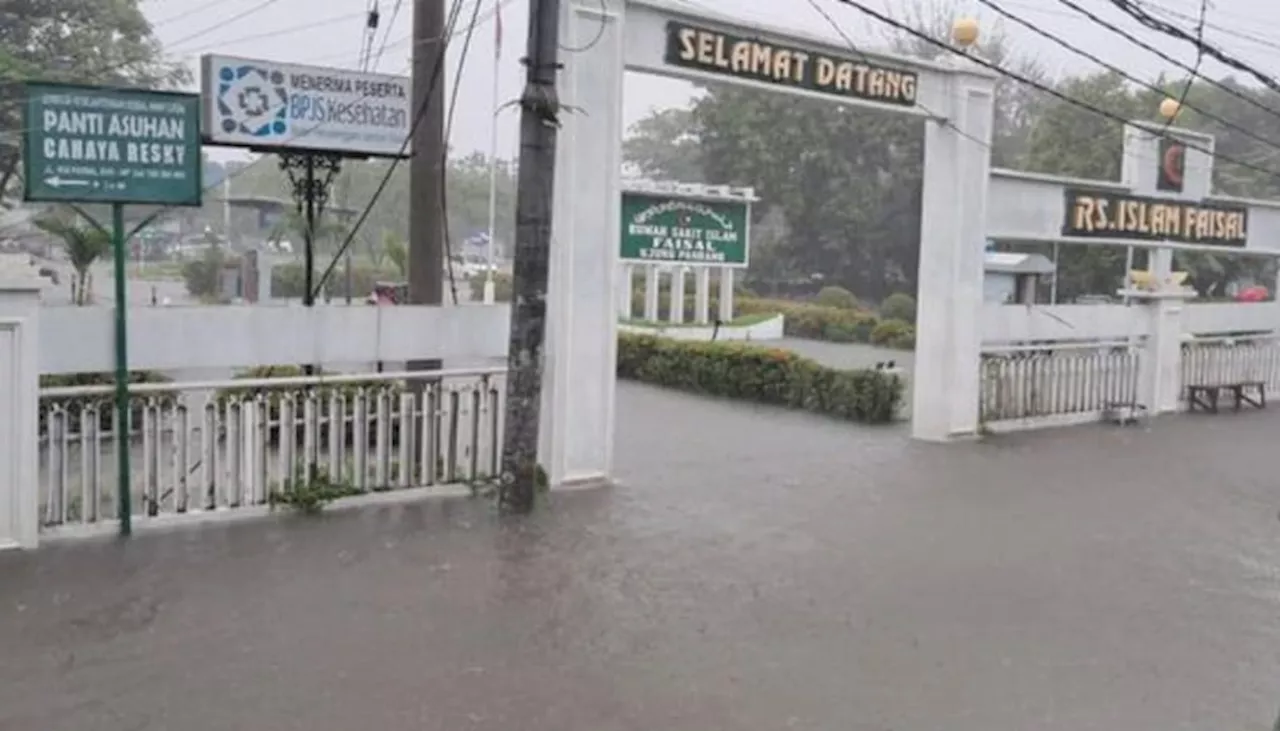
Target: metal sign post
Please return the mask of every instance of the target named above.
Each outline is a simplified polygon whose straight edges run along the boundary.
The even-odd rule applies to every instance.
[[[202,201],[202,169],[199,96],[191,94],[36,82],[27,84],[23,125],[24,201],[75,204],[110,204],[112,213],[111,239],[114,262],[114,322],[117,489],[117,509],[122,537],[131,534],[132,506],[126,264],[128,238],[138,230],[125,231],[124,205],[200,206]],[[90,218],[90,224],[103,228]]]

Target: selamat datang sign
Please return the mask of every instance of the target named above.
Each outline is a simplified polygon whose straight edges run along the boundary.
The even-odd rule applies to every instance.
[[[202,58],[202,94],[205,117],[204,126],[206,144],[257,148],[265,150],[326,152],[356,156],[393,157],[410,154],[409,146],[402,149],[413,119],[410,80],[406,77],[209,54]]]

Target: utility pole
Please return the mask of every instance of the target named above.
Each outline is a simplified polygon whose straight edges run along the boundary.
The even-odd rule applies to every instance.
[[[444,178],[442,169],[445,158],[444,123],[444,83],[432,83],[444,75],[435,66],[444,63],[444,53],[448,39],[444,38],[445,26],[445,0],[414,0],[413,33],[412,109],[415,115],[422,114],[413,130],[412,155],[409,165],[411,202],[409,228],[408,299],[411,304],[441,305],[443,301],[443,274],[444,270],[443,239],[444,227],[439,205]],[[441,365],[438,359],[409,362],[410,370],[438,369]]]
[[[542,390],[546,304],[555,176],[556,150],[560,108],[557,89],[560,0],[530,0],[526,80],[521,99],[521,152],[518,176],[515,255],[513,280],[500,503],[504,508],[518,513],[532,510],[542,474],[537,461]]]

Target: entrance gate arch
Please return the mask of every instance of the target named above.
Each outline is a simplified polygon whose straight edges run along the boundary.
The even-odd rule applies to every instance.
[[[944,63],[854,50],[826,39],[774,28],[751,26],[732,18],[668,0],[565,0],[561,20],[562,49],[561,98],[566,107],[558,145],[540,456],[554,485],[609,478],[612,466],[615,412],[618,263],[623,125],[622,114],[623,73],[627,70],[695,81],[738,84],[769,91],[925,117],[917,341],[913,383],[912,434],[918,439],[941,441],[977,433],[983,264],[995,75],[957,56]]]

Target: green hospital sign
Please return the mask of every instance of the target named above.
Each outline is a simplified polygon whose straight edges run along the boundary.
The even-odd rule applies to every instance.
[[[38,202],[75,202],[199,206],[202,195],[200,115],[200,97],[192,94],[39,83],[29,83],[24,110],[23,158],[26,200]]]
[[[661,263],[691,265],[745,267],[748,262],[748,218],[749,204],[745,201],[733,201],[692,199],[675,194],[624,192],[622,198],[622,222],[620,260],[626,262]]]

